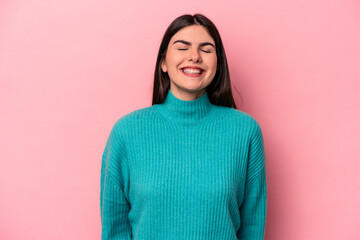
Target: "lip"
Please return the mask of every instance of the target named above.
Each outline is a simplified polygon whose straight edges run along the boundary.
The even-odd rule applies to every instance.
[[[184,66],[186,67],[182,67],[181,70],[183,70],[185,68],[194,69],[198,69],[204,72],[205,70],[199,67],[195,66]]]
[[[198,67],[190,66],[186,67],[181,68],[181,71],[185,76],[198,78],[199,77],[203,76],[205,72],[202,68]],[[182,70],[185,68],[196,69],[198,69],[202,71],[200,75],[199,74],[191,73],[186,73]]]

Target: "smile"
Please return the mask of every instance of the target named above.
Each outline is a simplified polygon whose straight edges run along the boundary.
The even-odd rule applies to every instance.
[[[184,74],[185,75],[191,77],[199,77],[203,75],[205,71],[201,69],[195,68],[197,69],[191,68],[182,68],[181,70]]]

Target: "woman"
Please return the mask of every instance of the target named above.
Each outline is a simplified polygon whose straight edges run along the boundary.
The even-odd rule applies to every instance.
[[[180,16],[172,22],[166,31],[161,43],[156,63],[152,106],[134,111],[120,118],[114,125],[111,131],[102,156],[101,177],[101,193],[100,202],[103,240],[118,239],[188,239],[219,239],[223,240],[238,239],[263,239],[265,226],[267,194],[264,145],[261,128],[256,120],[248,114],[236,109],[232,95],[227,61],[220,36],[214,24],[207,18],[200,14]]]

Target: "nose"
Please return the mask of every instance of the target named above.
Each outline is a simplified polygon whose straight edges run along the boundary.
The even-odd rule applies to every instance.
[[[191,61],[195,62],[193,63],[200,62],[201,62],[201,58],[199,53],[197,49],[193,49],[190,51],[189,52],[188,60]]]

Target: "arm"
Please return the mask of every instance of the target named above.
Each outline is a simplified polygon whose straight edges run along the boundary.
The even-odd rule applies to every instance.
[[[118,135],[115,124],[108,138],[102,157],[100,187],[100,200],[101,222],[102,226],[101,237],[102,240],[131,240],[131,226],[128,217],[130,206],[125,189],[127,186],[127,163],[125,146]]]
[[[250,142],[248,160],[245,188],[243,201],[240,207],[241,226],[237,234],[239,240],[263,240],[264,238],[266,218],[267,204],[267,194],[266,171],[265,156],[262,132],[258,123],[256,122]]]

